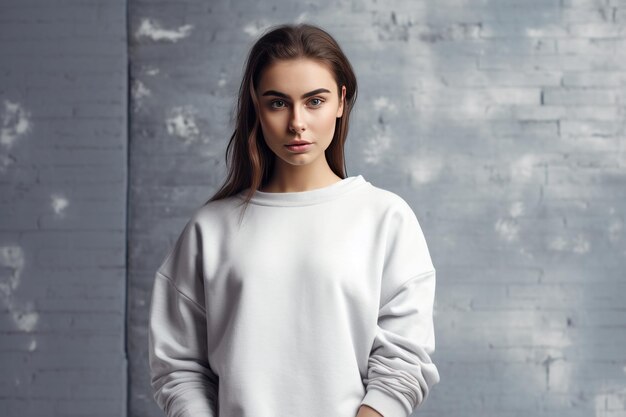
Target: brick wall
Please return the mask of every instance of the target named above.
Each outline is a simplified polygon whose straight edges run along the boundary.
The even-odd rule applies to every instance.
[[[437,351],[433,358],[439,363],[442,380],[416,416],[626,416],[626,318],[622,293],[626,294],[624,223],[626,176],[624,148],[624,99],[626,75],[626,3],[617,1],[537,0],[382,2],[357,0],[343,3],[242,2],[131,3],[134,74],[133,150],[144,164],[133,164],[133,195],[135,233],[131,299],[136,305],[132,340],[145,339],[145,311],[154,269],[195,206],[202,204],[221,182],[224,172],[223,153],[232,128],[229,118],[247,50],[263,28],[277,23],[305,21],[321,25],[335,35],[352,61],[361,85],[347,146],[349,175],[362,174],[373,183],[397,192],[411,203],[422,223],[438,273],[436,309]],[[147,392],[144,342],[136,349],[138,377],[131,385],[132,405],[140,415],[154,409]]]
[[[126,356],[125,351],[127,134],[126,17],[125,3],[120,1],[63,1],[3,0],[0,7],[0,416],[126,416]]]

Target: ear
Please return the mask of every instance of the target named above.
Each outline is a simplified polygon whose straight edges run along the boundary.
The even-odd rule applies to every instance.
[[[343,114],[344,107],[345,101],[346,88],[345,85],[342,85],[342,88],[341,101],[340,101],[336,117],[338,118],[342,116]]]

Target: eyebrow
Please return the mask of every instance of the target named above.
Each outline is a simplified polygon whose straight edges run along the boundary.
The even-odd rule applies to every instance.
[[[303,99],[320,93],[329,93],[331,92],[327,89],[323,88],[319,88],[319,89],[314,90],[304,94],[300,97]],[[268,90],[261,95],[264,96],[269,96],[271,95],[289,99],[289,96],[281,92],[273,90]]]

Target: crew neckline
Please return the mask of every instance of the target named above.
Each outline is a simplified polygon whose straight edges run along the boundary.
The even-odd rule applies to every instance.
[[[361,174],[354,176],[349,176],[329,185],[319,188],[305,191],[287,192],[267,192],[256,190],[249,203],[254,204],[270,206],[298,206],[315,204],[331,200],[368,183]],[[249,189],[249,187],[236,194],[240,199],[245,200],[245,196]]]

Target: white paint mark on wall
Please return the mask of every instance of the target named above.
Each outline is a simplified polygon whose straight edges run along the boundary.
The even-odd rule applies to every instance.
[[[132,109],[134,113],[139,110],[144,106],[144,97],[151,97],[152,93],[145,85],[141,80],[134,80],[132,84],[131,93],[132,99],[133,97],[132,104]]]
[[[8,100],[4,100],[3,105],[0,111],[0,172],[6,172],[7,168],[15,161],[15,157],[9,154],[8,151],[20,137],[29,132],[32,128],[31,115],[25,108],[18,103]]]
[[[2,124],[0,128],[0,144],[7,147],[11,147],[18,138],[30,131],[32,127],[30,119],[30,113],[18,103],[7,100],[4,101],[1,117]]]
[[[31,302],[21,306],[16,299],[15,292],[21,281],[21,277],[24,266],[24,255],[21,247],[17,246],[4,246],[0,248],[0,270],[9,271],[0,276],[0,299],[9,311],[10,315],[18,329],[24,331],[29,332],[33,331],[38,322],[39,316]]]
[[[511,176],[513,181],[520,182],[524,182],[533,178],[533,174],[541,162],[540,158],[534,154],[525,154],[520,158],[515,161],[511,164]]]
[[[594,399],[595,413],[595,417],[608,417],[623,416],[626,408],[626,388],[622,387],[617,387],[613,388],[602,388],[602,392],[595,395]]]
[[[568,251],[579,254],[583,254],[589,252],[591,244],[586,237],[581,234],[579,234],[572,238],[568,238],[560,236],[551,239],[548,244],[548,248],[552,250],[561,252]]]
[[[296,18],[294,22],[297,23],[301,23],[305,22],[308,18],[308,14],[305,12],[303,12]]]
[[[141,100],[142,98],[151,96],[152,92],[145,85],[141,80],[134,80],[132,88],[132,95],[133,99],[137,100]]]
[[[59,194],[53,194],[51,197],[52,202],[51,203],[53,209],[56,214],[61,216],[65,214],[64,212],[65,208],[69,205],[68,199],[63,196]]]
[[[152,40],[157,41],[166,40],[164,41],[176,42],[189,36],[194,26],[190,24],[184,25],[176,29],[164,29],[155,19],[146,18],[141,21],[141,23],[135,34],[136,38],[146,37]]]
[[[169,134],[180,138],[186,141],[187,143],[192,142],[197,140],[200,133],[195,120],[197,114],[197,110],[190,106],[178,106],[170,110],[166,119],[167,130]]]
[[[256,21],[246,25],[243,27],[242,31],[252,37],[257,37],[263,31],[267,28],[269,28],[270,24],[267,21],[263,20],[259,20],[261,21]]]
[[[377,111],[387,111],[395,113],[397,112],[397,108],[395,104],[391,103],[387,97],[382,96],[377,98],[374,101],[374,106]]]
[[[32,339],[28,347],[28,350],[32,352],[32,351],[36,350],[37,346],[37,341],[36,339]]]
[[[501,238],[507,241],[513,241],[518,239],[519,231],[519,225],[515,219],[507,218],[501,218],[496,221],[494,228],[495,230]]]
[[[11,296],[15,290],[19,285],[21,279],[21,275],[24,265],[24,258],[22,249],[18,246],[4,246],[0,248],[0,266],[6,267],[10,274],[8,275],[2,275],[2,280],[0,280],[0,293],[7,297]]]
[[[503,240],[511,242],[512,241],[518,240],[520,227],[516,218],[522,214],[524,210],[523,201],[517,201],[512,203],[509,209],[509,213],[510,217],[499,218],[494,225],[494,229]],[[521,253],[528,254],[526,251],[522,250]]]
[[[10,310],[12,318],[19,329],[26,332],[32,332],[35,328],[38,322],[39,318],[39,314],[33,309],[32,303],[28,303],[26,308],[17,308],[14,304]]]
[[[364,159],[366,163],[377,165],[379,163],[384,153],[391,145],[391,137],[383,131],[378,126],[374,126],[374,134],[367,137],[365,141],[363,149]]]
[[[148,66],[144,71],[145,74],[150,76],[154,76],[159,74],[160,73],[160,69],[156,67]]]
[[[402,165],[407,166],[412,183],[423,184],[430,183],[439,176],[443,168],[443,162],[441,158],[436,156],[422,157],[417,157],[413,156]]]

